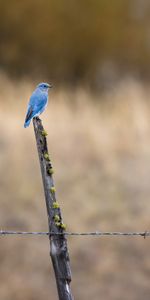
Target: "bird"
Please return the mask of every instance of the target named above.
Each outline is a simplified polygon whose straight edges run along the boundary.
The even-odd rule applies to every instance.
[[[28,127],[29,126],[32,119],[33,118],[39,116],[45,109],[47,105],[48,101],[48,92],[51,87],[52,89],[52,85],[47,83],[41,82],[43,83],[39,83],[36,88],[33,92],[30,98],[27,110],[27,112],[24,124],[24,128]]]

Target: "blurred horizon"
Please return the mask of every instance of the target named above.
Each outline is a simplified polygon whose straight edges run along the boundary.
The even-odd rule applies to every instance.
[[[23,78],[40,79],[44,78],[62,85],[87,85],[94,89],[100,90],[114,84],[121,77],[134,77],[141,80],[150,80],[150,2],[146,0],[111,0],[113,1],[103,0],[99,1],[81,0],[80,2],[72,0],[66,2],[66,0],[31,0],[21,1],[13,0],[8,3],[7,1],[0,1],[0,34],[1,38],[0,57],[0,70],[15,78]]]

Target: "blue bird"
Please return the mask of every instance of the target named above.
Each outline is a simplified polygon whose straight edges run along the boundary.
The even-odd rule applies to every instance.
[[[29,101],[27,112],[24,125],[25,128],[29,126],[32,119],[33,118],[40,115],[45,109],[47,105],[48,101],[48,92],[49,88],[52,88],[52,85],[50,85],[47,83],[40,83],[36,88],[32,94]]]

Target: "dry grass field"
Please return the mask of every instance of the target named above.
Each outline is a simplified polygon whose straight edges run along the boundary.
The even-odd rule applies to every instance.
[[[69,231],[144,231],[150,229],[150,90],[131,79],[120,83],[110,91],[100,96],[80,88],[75,91],[67,90],[57,90],[56,86],[51,93],[47,110],[42,116],[43,124],[48,133],[49,150],[53,166],[55,171],[54,176],[58,200],[62,208],[64,220]],[[47,230],[47,218],[38,159],[32,125],[27,129],[23,128],[24,119],[28,99],[34,87],[29,81],[14,82],[1,75],[0,82],[0,228],[6,230],[32,230],[36,231]],[[112,300],[148,300],[150,293],[150,261],[149,256],[150,240],[137,237],[132,238],[124,237],[103,238],[93,237],[69,237],[68,242],[73,276],[72,289],[75,299]],[[57,295],[52,267],[49,257],[49,243],[46,237],[10,237],[0,237],[0,300],[32,300],[57,299]]]

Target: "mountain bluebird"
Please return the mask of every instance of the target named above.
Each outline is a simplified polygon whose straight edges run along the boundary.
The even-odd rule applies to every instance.
[[[39,116],[45,109],[47,105],[48,101],[48,90],[53,86],[46,83],[40,83],[36,88],[32,94],[29,101],[27,112],[24,125],[25,128],[29,126],[31,121],[33,117]]]

